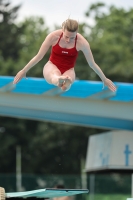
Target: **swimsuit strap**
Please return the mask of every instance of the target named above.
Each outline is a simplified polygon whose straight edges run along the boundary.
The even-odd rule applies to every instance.
[[[63,34],[63,31],[62,34],[61,34],[59,39],[57,43],[58,45]]]
[[[75,48],[76,46],[77,38],[77,34],[76,36],[75,41]]]

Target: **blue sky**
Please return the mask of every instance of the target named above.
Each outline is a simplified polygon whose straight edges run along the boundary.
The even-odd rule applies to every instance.
[[[85,19],[84,14],[87,10],[88,7],[93,3],[99,2],[98,0],[11,0],[12,5],[15,5],[22,4],[22,6],[19,12],[19,20],[23,20],[25,17],[30,16],[40,16],[44,18],[48,26],[53,27],[54,24],[61,25],[64,20],[70,16],[72,17],[70,18],[76,19],[82,22],[83,21],[87,20],[89,19]],[[115,5],[117,7],[122,7],[126,9],[133,8],[133,1],[131,0],[101,0],[100,2],[102,2],[109,6],[111,5]]]

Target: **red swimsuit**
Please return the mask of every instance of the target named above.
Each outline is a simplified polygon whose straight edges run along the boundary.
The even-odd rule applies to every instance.
[[[57,44],[52,47],[51,54],[49,59],[53,64],[57,66],[57,67],[60,71],[62,75],[63,73],[71,68],[75,68],[74,67],[76,61],[77,55],[78,57],[78,52],[76,48],[77,35],[75,41],[75,46],[73,48],[69,49],[60,47],[59,44],[61,38],[63,34],[64,33],[62,33],[57,43]]]

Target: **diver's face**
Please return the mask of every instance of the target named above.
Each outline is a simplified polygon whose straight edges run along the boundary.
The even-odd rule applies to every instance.
[[[70,43],[74,41],[76,37],[77,32],[70,32],[65,29],[63,32],[63,39],[64,39],[66,43]]]

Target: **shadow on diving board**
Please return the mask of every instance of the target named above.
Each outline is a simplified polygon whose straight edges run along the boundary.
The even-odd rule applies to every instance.
[[[87,189],[55,189],[45,188],[47,189],[42,189],[29,191],[21,192],[15,192],[7,193],[4,195],[8,198],[18,197],[25,198],[31,197],[42,198],[50,198],[55,197],[70,196],[80,194],[87,193],[90,191]]]

